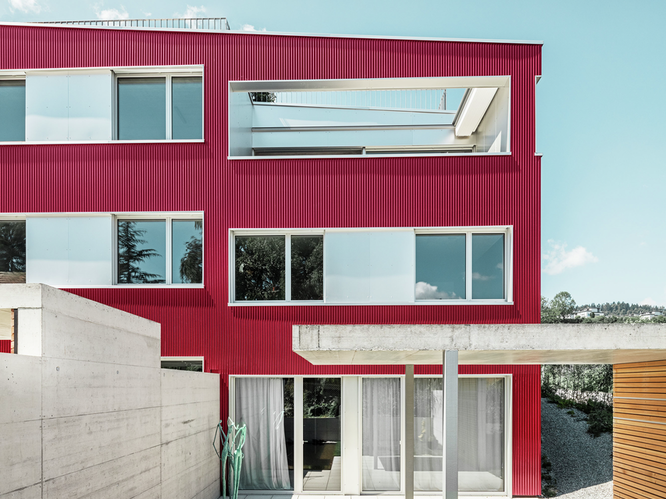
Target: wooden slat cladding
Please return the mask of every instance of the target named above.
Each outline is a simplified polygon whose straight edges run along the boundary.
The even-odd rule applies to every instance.
[[[620,499],[666,498],[666,360],[614,365],[614,447],[613,451],[614,471],[614,498]]]

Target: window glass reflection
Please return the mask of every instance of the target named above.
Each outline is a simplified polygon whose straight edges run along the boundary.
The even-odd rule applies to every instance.
[[[505,296],[504,277],[504,234],[472,234],[472,297],[475,299],[503,299]]]
[[[291,300],[323,300],[323,236],[291,236]]]
[[[118,139],[123,140],[166,140],[166,78],[118,78]]]
[[[202,77],[174,77],[172,80],[172,135],[173,139],[202,139]]]
[[[416,300],[441,300],[466,299],[466,291],[465,276],[466,272],[465,261],[465,235],[428,235],[416,235],[416,275],[415,296]]]
[[[236,236],[235,241],[235,299],[239,301],[280,300],[285,300],[285,236]]]
[[[26,221],[0,221],[0,283],[26,283]]]
[[[118,220],[118,283],[165,283],[166,267],[166,224],[164,220],[158,221],[136,220]]]
[[[0,141],[24,141],[25,139],[25,80],[4,80],[0,82]]]
[[[172,254],[172,283],[202,283],[202,233],[203,225],[201,220],[174,220],[172,223],[172,237],[173,241]]]

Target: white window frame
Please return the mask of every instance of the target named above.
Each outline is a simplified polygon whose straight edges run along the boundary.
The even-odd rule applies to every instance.
[[[463,304],[504,304],[513,302],[512,292],[513,288],[513,271],[512,267],[513,257],[513,226],[483,226],[481,227],[458,227],[436,228],[425,228],[415,229],[415,236],[422,235],[465,235],[465,259],[466,267],[465,271],[466,283],[465,299],[451,300],[417,300],[414,295],[415,304],[439,304],[443,303],[452,304],[458,303]],[[474,299],[472,291],[473,287],[472,254],[472,236],[480,234],[504,234],[504,299]],[[414,271],[414,284],[416,284],[416,261]]]
[[[235,228],[229,229],[229,260],[228,265],[229,285],[228,306],[376,306],[386,305],[401,306],[405,305],[416,306],[445,305],[513,305],[513,225],[501,225],[499,226],[464,226],[442,227],[399,227],[395,228],[379,227],[329,228],[249,229]],[[336,303],[328,301],[325,293],[326,267],[326,258],[324,258],[324,300],[291,301],[291,274],[290,235],[323,235],[325,248],[326,232],[344,232],[405,231],[413,231],[415,244],[416,235],[429,234],[466,234],[466,299],[448,300],[416,300],[415,295],[416,273],[416,261],[414,261],[414,269],[411,302],[375,303]],[[285,263],[286,267],[285,280],[285,300],[235,301],[235,235],[244,236],[270,236],[283,235],[290,240],[285,240]],[[504,283],[505,299],[472,299],[472,263],[471,242],[472,234],[504,234]]]
[[[197,212],[170,213],[158,212],[150,212],[134,213],[114,213],[112,222],[113,228],[112,250],[113,254],[113,287],[146,288],[158,287],[179,288],[204,288],[204,282],[200,283],[173,283],[173,277],[172,273],[173,269],[173,245],[172,222],[183,220],[201,220],[202,224],[202,281],[204,281],[204,273],[205,249],[204,238],[205,226],[203,213]],[[118,283],[118,222],[123,220],[150,221],[165,221],[166,225],[165,276],[165,283]]]
[[[26,72],[35,73],[53,73],[74,72],[82,74],[86,74],[94,71],[105,70],[111,71],[113,75],[111,92],[112,99],[111,130],[111,140],[69,141],[0,141],[0,146],[7,145],[41,145],[64,144],[116,144],[139,143],[205,143],[205,82],[203,65],[184,65],[182,66],[143,66],[121,67],[102,66],[97,67],[57,68],[42,68],[15,70],[0,70],[0,79],[26,79]],[[166,139],[160,139],[118,140],[118,78],[139,77],[145,78],[156,77],[166,77],[166,83]],[[172,121],[171,117],[172,109],[172,78],[177,76],[189,77],[202,77],[202,135],[200,139],[172,139]]]
[[[366,378],[399,378],[401,398],[401,471],[405,465],[404,436],[405,398],[405,376],[388,374],[364,375],[304,375],[284,374],[262,375],[230,374],[228,378],[229,393],[228,415],[236,422],[235,405],[235,381],[239,378],[292,378],[294,382],[294,464],[296,468],[296,441],[299,436],[302,441],[302,415],[297,419],[297,409],[302,409],[302,402],[297,405],[296,396],[303,393],[302,384],[304,378],[342,378],[341,407],[342,446],[349,455],[355,455],[357,462],[362,463],[362,419],[363,397],[362,380]],[[504,492],[460,492],[459,496],[486,497],[512,497],[513,417],[513,374],[496,374],[459,374],[458,378],[504,379],[504,428],[505,432],[504,437]],[[358,490],[352,494],[359,495],[369,494],[375,496],[380,495],[405,494],[405,474],[400,472],[400,491],[366,491],[362,489],[362,468],[357,468],[358,477],[342,476],[342,486],[345,490],[345,482],[358,483]],[[241,493],[252,495],[285,495],[289,494],[312,495],[322,495],[324,491],[302,491],[302,478],[298,483],[294,483],[294,490],[242,490]],[[357,397],[351,398],[345,396],[345,378],[354,378],[357,383]],[[442,493],[437,491],[424,491],[417,494],[424,496],[437,496],[441,497]],[[415,378],[442,378],[437,374],[415,374]],[[349,495],[351,491],[326,491],[326,495]],[[355,413],[356,422],[348,421],[346,416],[350,412]],[[346,403],[356,404],[356,407],[342,407]],[[343,473],[349,470],[341,463]],[[297,424],[300,420],[301,430],[297,430]]]
[[[161,362],[165,361],[170,362],[168,361],[177,362],[190,362],[188,363],[201,362],[202,373],[205,373],[205,360],[203,356],[161,356]],[[163,369],[172,369],[170,368],[160,367]],[[190,371],[193,372],[198,372],[196,371]]]
[[[291,300],[291,236],[296,235],[300,235],[321,236],[325,239],[325,233],[323,229],[297,229],[281,230],[277,229],[255,230],[249,230],[235,229],[230,231],[230,245],[229,252],[231,256],[230,260],[229,277],[230,287],[229,292],[230,302],[237,305],[256,305],[260,304],[271,305],[313,305],[324,304],[326,300]],[[235,235],[243,237],[252,236],[285,236],[285,300],[273,300],[239,301],[235,301],[235,262],[236,258],[235,249]],[[324,278],[325,280],[325,258],[324,260]]]

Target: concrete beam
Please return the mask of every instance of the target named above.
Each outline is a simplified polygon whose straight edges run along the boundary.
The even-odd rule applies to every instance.
[[[635,324],[477,324],[377,325],[294,325],[292,332],[292,349],[314,365],[438,364],[442,362],[441,352],[447,350],[459,350],[458,363],[466,364],[612,364],[666,359],[666,324],[639,323]]]

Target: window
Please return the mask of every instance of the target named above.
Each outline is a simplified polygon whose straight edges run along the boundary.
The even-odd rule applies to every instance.
[[[167,76],[165,77],[117,77],[118,93],[118,140],[202,139],[202,77],[175,77]]]
[[[291,229],[286,233],[276,229],[235,229],[231,231],[230,273],[230,303],[245,304],[365,304],[468,304],[475,303],[504,304],[511,303],[511,274],[506,270],[511,261],[511,227],[492,227],[464,228],[359,228]]]
[[[474,76],[467,77],[389,78],[374,79],[233,81],[229,82],[229,158],[301,157],[314,156],[440,155],[449,154],[508,154],[510,150],[510,76]]]
[[[17,220],[15,221],[0,221],[0,283],[26,283],[26,224],[25,220]]]
[[[119,141],[201,141],[203,137],[203,65],[193,66],[182,66],[102,68],[0,70],[0,144],[11,142],[43,143],[50,142],[105,143]]]
[[[504,233],[479,233],[468,232],[460,234],[416,234],[416,271],[415,300],[505,300],[507,295],[507,283],[505,278],[506,244]]]
[[[235,236],[235,301],[323,301],[323,235],[248,235],[250,236]]]
[[[25,80],[14,79],[16,80],[0,80],[0,141],[25,141],[25,119],[26,115],[25,94]]]
[[[201,219],[192,219],[184,220],[169,217],[165,219],[119,218],[117,222],[117,284],[201,284],[203,280],[203,248],[202,244],[203,224]]]
[[[161,369],[169,369],[194,372],[204,372],[204,357],[161,357]]]

